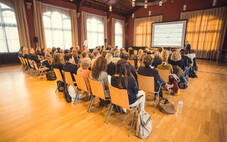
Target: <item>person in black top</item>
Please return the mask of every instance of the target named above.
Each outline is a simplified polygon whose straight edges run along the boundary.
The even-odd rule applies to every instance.
[[[122,54],[121,57],[121,59],[117,62],[124,62],[125,59],[126,63],[127,61],[129,65],[130,70],[132,74],[136,80],[137,82],[137,76],[135,68],[131,65],[128,61],[129,57],[127,54]],[[123,61],[122,61],[122,60],[123,60]]]
[[[158,92],[159,90],[159,94],[160,98],[164,99],[163,96],[162,90],[161,86],[166,86],[167,90],[168,88],[167,83],[163,81],[163,80],[159,75],[158,71],[152,66],[151,67],[152,63],[152,57],[150,55],[146,55],[144,58],[144,65],[146,66],[142,67],[139,67],[138,72],[138,74],[146,76],[149,76],[154,77],[154,88],[155,92]],[[156,93],[155,95],[157,95]]]
[[[186,52],[190,52],[191,48],[191,46],[188,41],[184,42],[186,43],[185,46],[185,48]]]
[[[106,57],[107,63],[107,71],[108,75],[112,75],[111,76],[115,74],[116,70],[115,72],[115,65],[112,61],[112,54],[111,53],[107,53],[105,59]]]
[[[152,64],[153,67],[157,68],[158,65],[162,64],[162,60],[160,54],[159,50],[158,52],[157,50],[154,55],[154,58]]]
[[[170,64],[174,67],[175,66],[179,66],[184,72],[185,70],[185,64],[183,60],[182,61],[182,57],[179,51],[176,51],[172,52],[172,54],[169,60],[169,64]]]
[[[79,67],[77,65],[73,64],[72,65],[73,59],[73,58],[71,54],[66,54],[65,56],[65,60],[66,62],[64,66],[63,65],[63,70],[66,72],[71,72],[71,75],[74,82],[75,80],[75,79],[73,75],[74,74],[76,74]]]
[[[129,63],[125,62],[121,63],[118,63],[117,66],[117,75],[111,77],[111,85],[117,88],[123,89],[127,89],[128,96],[130,107],[134,107],[140,105],[140,108],[143,112],[144,108],[145,100],[145,95],[144,91],[140,90],[139,92],[137,82],[133,76],[130,70],[130,68]]]

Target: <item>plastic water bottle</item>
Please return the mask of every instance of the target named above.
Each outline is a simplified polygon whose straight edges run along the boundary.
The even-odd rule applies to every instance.
[[[177,114],[181,114],[182,113],[183,105],[183,101],[181,100],[179,101],[178,101]]]

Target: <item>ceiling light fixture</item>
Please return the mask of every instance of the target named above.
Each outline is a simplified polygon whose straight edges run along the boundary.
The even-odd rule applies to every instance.
[[[112,5],[109,6],[109,11],[112,12]]]
[[[145,0],[144,4],[145,2],[144,7],[145,8],[147,8],[148,4],[147,5],[148,1],[149,0]]]
[[[132,7],[135,7],[135,1],[137,0],[132,0]]]
[[[162,6],[163,2],[162,0],[159,1],[159,6]]]

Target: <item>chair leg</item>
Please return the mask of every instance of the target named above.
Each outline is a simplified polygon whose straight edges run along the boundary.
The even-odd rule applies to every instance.
[[[157,107],[157,104],[159,100],[159,96],[157,95],[156,94],[155,98],[154,102],[155,100],[154,104],[155,102],[154,107],[154,109],[153,111],[154,113]]]
[[[136,111],[134,111],[133,117],[130,127],[129,131],[128,136],[130,136],[130,133],[135,121],[136,115]]]
[[[108,123],[111,113],[113,108],[113,104],[111,104],[111,105],[108,117],[107,118],[106,123]]]
[[[90,112],[91,107],[93,103],[93,101],[95,97],[95,96],[92,95],[91,98],[89,106],[87,112]]]
[[[110,103],[105,117],[105,121],[103,122],[107,123],[106,119],[107,121],[107,117],[110,111],[112,104],[113,103]]]

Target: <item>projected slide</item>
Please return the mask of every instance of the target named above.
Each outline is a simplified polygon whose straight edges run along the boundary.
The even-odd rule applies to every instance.
[[[184,45],[185,36],[186,28],[186,21],[176,21],[172,22],[156,23],[152,24],[152,41],[151,46],[154,47],[171,47],[176,48],[183,47]]]

